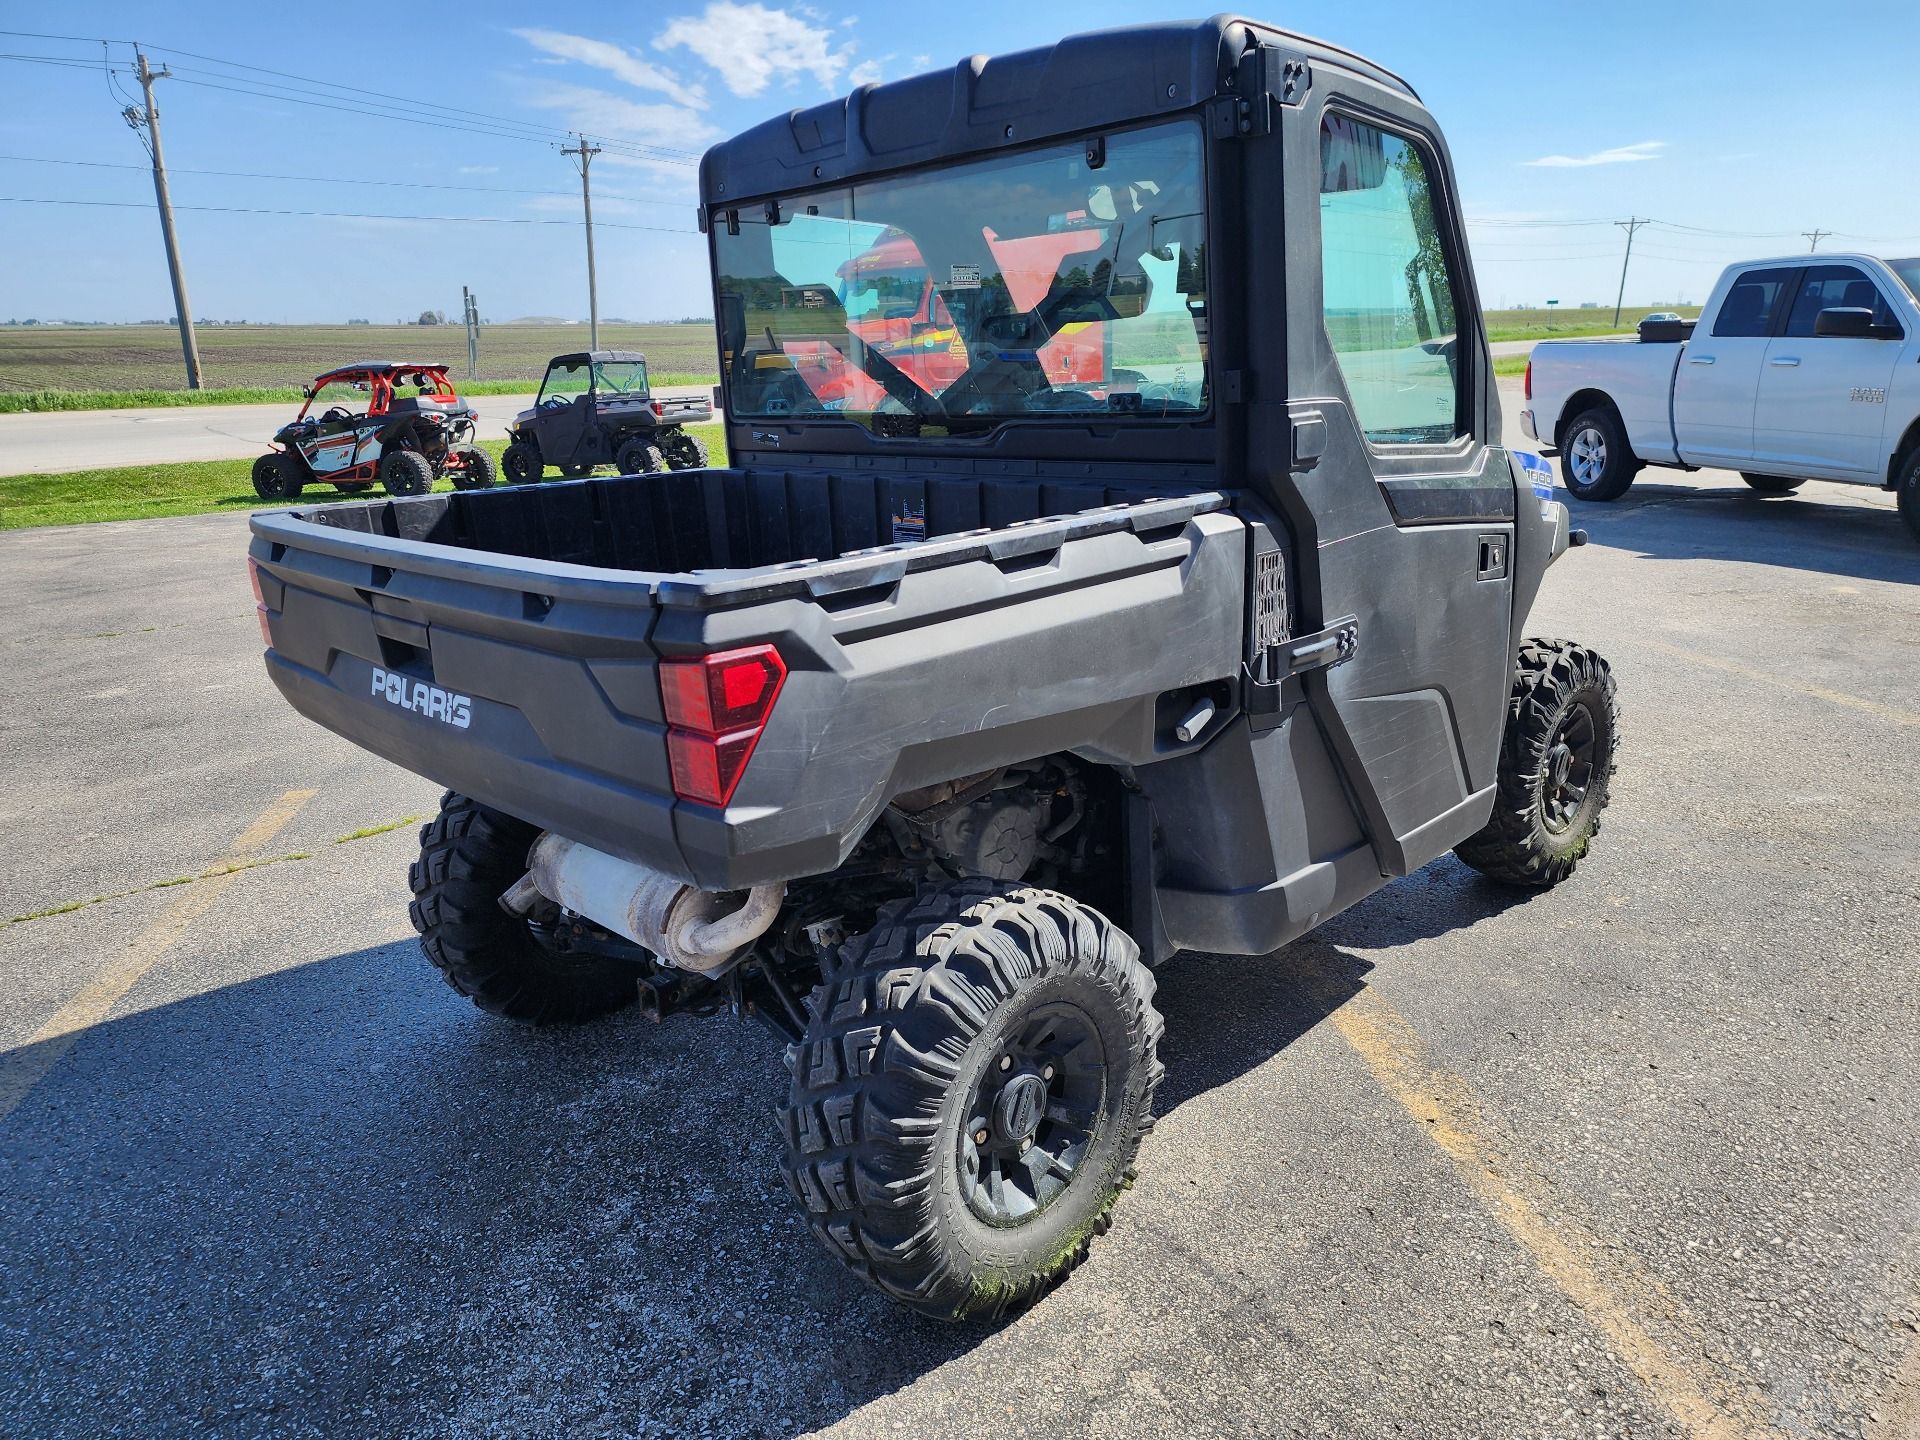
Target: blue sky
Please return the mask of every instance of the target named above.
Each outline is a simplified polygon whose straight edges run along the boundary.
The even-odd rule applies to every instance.
[[[0,54],[69,58],[79,66],[0,61],[0,277],[0,316],[102,320],[164,317],[172,310],[143,153],[88,37],[141,40],[179,75],[159,86],[164,136],[195,313],[216,318],[322,322],[458,311],[461,284],[473,286],[489,319],[585,313],[577,176],[551,142],[577,126],[610,139],[594,167],[602,315],[649,319],[709,312],[703,243],[693,231],[694,158],[705,145],[767,117],[850,88],[1102,26],[1177,14],[1150,4],[776,5],[732,0],[537,7],[484,3],[333,8],[156,2],[0,10],[0,28],[61,32],[64,41],[0,34]],[[1427,0],[1266,13],[1362,52],[1406,75],[1441,121],[1457,167],[1486,303],[1612,301],[1624,237],[1608,222],[1636,214],[1665,222],[1638,235],[1628,303],[1701,299],[1726,261],[1805,248],[1803,229],[1841,231],[1820,248],[1920,253],[1920,20],[1906,3],[1774,4],[1453,5]],[[268,69],[439,106],[443,126],[316,107],[324,96]],[[107,50],[126,91],[127,45]]]

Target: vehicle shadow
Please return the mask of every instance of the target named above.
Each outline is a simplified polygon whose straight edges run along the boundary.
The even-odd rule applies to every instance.
[[[87,1033],[0,1126],[0,1394],[23,1434],[228,1432],[792,1435],[840,1420],[986,1342],[994,1331],[923,1321],[880,1300],[817,1248],[779,1179],[772,1113],[784,1090],[777,1045],[755,1027],[680,1019],[655,1027],[631,1014],[575,1030],[527,1031],[482,1016],[438,982],[409,942],[347,953],[116,1019]],[[1168,1076],[1158,1107],[1165,1116],[1281,1053],[1364,987],[1369,964],[1322,935],[1265,958],[1183,957],[1161,971]],[[1340,922],[1375,948],[1481,919],[1498,893],[1443,874],[1440,921],[1414,920],[1420,904],[1376,898]]]
[[[1811,480],[1787,496],[1762,496],[1740,485],[1650,482],[1645,471],[1622,500],[1603,504],[1568,499],[1574,526],[1589,530],[1594,542],[1664,560],[1726,559],[1861,579],[1920,585],[1920,547],[1884,492]]]

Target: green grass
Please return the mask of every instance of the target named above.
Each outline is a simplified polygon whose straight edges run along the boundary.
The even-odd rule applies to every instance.
[[[298,398],[296,389],[327,369],[357,361],[384,358],[447,363],[456,377],[465,375],[466,333],[459,325],[287,326],[199,326],[197,333],[205,384],[216,389],[272,392],[262,396],[241,395],[237,400]],[[0,326],[0,397],[45,392],[186,393],[177,329],[161,325],[123,326]],[[586,349],[587,329],[580,325],[506,324],[482,327],[477,383],[502,382],[508,391],[533,388],[553,355]],[[600,327],[601,348],[635,349],[645,353],[658,383],[677,383],[677,377],[709,377],[718,371],[712,325],[606,325]]]
[[[0,477],[0,530],[273,508],[285,502],[262,502],[251,487],[251,458]],[[380,498],[380,491],[345,496],[324,485],[305,490],[299,502],[302,506]],[[715,424],[688,428],[704,442],[716,463],[725,463],[724,427]],[[497,458],[507,442],[496,439],[478,442]]]
[[[1642,316],[1658,311],[1672,311],[1688,318],[1697,318],[1700,306],[1663,303],[1622,307],[1618,326],[1614,324],[1612,306],[1599,309],[1555,308],[1491,310],[1484,313],[1489,342],[1573,338],[1632,332]]]

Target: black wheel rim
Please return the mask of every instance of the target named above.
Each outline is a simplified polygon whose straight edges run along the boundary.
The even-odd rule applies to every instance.
[[[1575,702],[1561,715],[1545,753],[1541,781],[1541,806],[1543,822],[1549,832],[1558,835],[1570,831],[1583,810],[1592,782],[1598,750],[1599,729],[1594,713],[1585,702]]]
[[[1105,1048],[1091,1018],[1076,1005],[1060,1003],[1036,1008],[996,1048],[969,1094],[956,1157],[961,1188],[975,1214],[992,1225],[1015,1226],[1031,1220],[1067,1190],[1094,1139],[1107,1098]]]

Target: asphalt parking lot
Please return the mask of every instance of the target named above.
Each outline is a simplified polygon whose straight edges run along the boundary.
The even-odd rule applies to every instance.
[[[1730,475],[1647,475],[1622,503],[1575,511],[1594,539],[1552,572],[1530,628],[1599,646],[1619,679],[1625,736],[1613,806],[1588,866],[1557,891],[1517,900],[1446,858],[1269,958],[1183,957],[1160,974],[1169,1075],[1138,1183],[1088,1265],[1030,1314],[992,1331],[915,1320],[861,1289],[815,1246],[776,1175],[777,1046],[724,1018],[524,1033],[472,1010],[419,958],[404,912],[415,824],[437,792],[296,718],[263,678],[237,517],[206,517],[0,534],[1,920],[0,1012],[0,1432],[27,1435],[760,1435],[1916,1436],[1920,1415],[1920,554],[1884,494],[1826,485],[1763,501]]]

